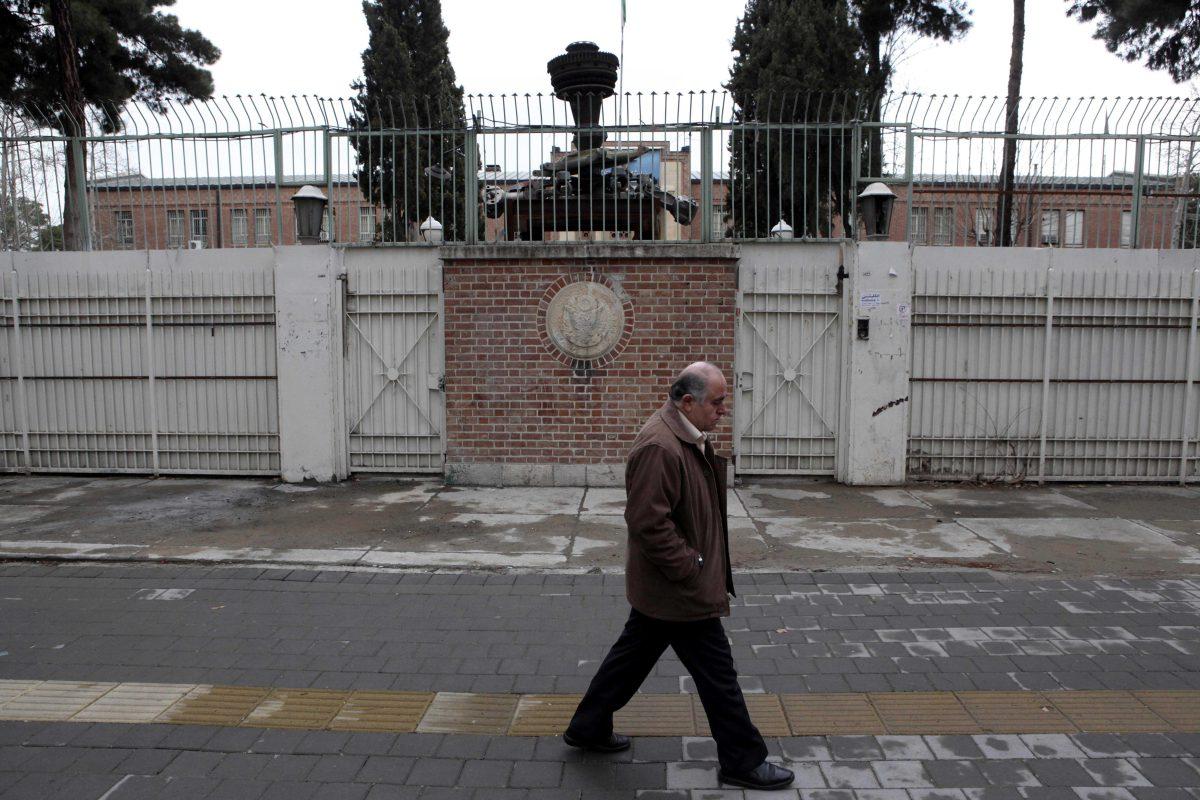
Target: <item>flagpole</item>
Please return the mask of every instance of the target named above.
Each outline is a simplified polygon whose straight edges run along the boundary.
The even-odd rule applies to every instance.
[[[618,90],[617,103],[617,111],[616,118],[618,128],[621,124],[621,117],[623,98],[623,84],[625,68],[624,49],[624,32],[626,16],[626,0],[620,0],[620,7],[621,11],[620,20],[620,43],[619,54],[620,82]]]

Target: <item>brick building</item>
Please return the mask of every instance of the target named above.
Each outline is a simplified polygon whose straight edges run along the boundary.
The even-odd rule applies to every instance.
[[[97,181],[90,185],[97,249],[149,249],[247,247],[295,243],[295,224],[291,196],[304,184],[327,188],[323,176],[287,176],[278,193],[271,178],[195,178],[185,184],[135,175]],[[1117,172],[1098,178],[1020,178],[1014,195],[1013,238],[1015,246],[1113,248],[1133,246],[1133,174]],[[897,196],[888,239],[925,245],[992,246],[997,193],[995,176],[969,177],[916,176],[911,184],[891,184]],[[1186,215],[1196,216],[1195,196],[1180,190],[1178,179],[1159,176],[1144,177],[1137,246],[1168,249],[1179,247]],[[351,175],[337,175],[332,183],[333,242],[368,243],[376,240],[382,213],[365,199]],[[690,150],[671,151],[665,142],[641,142],[656,149],[655,173],[665,190],[690,195],[698,204],[701,197],[701,175],[692,168]],[[727,173],[714,174],[712,228],[714,239],[729,238],[737,209]],[[698,217],[688,226],[679,225],[663,210],[659,238],[668,241],[700,241],[701,225]],[[528,171],[506,171],[489,164],[480,174],[480,186],[512,187],[531,178]],[[567,241],[618,237],[608,232],[550,232],[546,240]],[[484,241],[495,242],[505,240],[505,218],[486,219]]]
[[[328,191],[324,176],[286,176],[278,191],[272,177],[195,178],[182,182],[170,179],[152,179],[136,174],[95,181],[88,186],[93,208],[94,246],[102,250],[248,247],[295,244],[296,238],[292,196],[306,183]],[[334,242],[373,241],[377,227],[378,213],[364,198],[352,176],[340,175],[334,177],[331,207],[334,219]]]

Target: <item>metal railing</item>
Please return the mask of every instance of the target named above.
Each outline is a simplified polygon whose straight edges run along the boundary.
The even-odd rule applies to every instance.
[[[656,239],[669,241],[758,240],[790,235],[817,242],[851,237],[859,193],[868,182],[883,181],[898,195],[888,238],[922,245],[998,245],[996,207],[1011,204],[1014,246],[1179,248],[1200,246],[1200,98],[1023,98],[1018,135],[1005,135],[1003,98],[897,93],[874,99],[839,92],[764,96],[750,109],[739,108],[725,91],[683,93],[631,93],[604,99],[595,128],[578,128],[567,103],[548,94],[471,95],[460,110],[418,106],[365,108],[352,100],[309,97],[234,96],[186,105],[167,103],[158,114],[140,104],[97,112],[81,138],[66,137],[36,108],[9,109],[0,116],[0,248],[19,250],[251,247],[295,242],[291,195],[303,184],[317,185],[329,198],[323,238],[339,245],[422,244],[438,224],[445,242]],[[1004,141],[1017,139],[1016,182],[1010,199],[999,196]],[[68,183],[84,192],[79,230],[63,230]],[[577,153],[576,138],[592,143],[601,135],[607,139],[600,152]]]

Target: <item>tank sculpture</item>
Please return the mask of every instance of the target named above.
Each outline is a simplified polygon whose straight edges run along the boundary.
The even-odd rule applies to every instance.
[[[509,187],[493,186],[482,188],[485,213],[489,218],[505,217],[507,239],[542,240],[546,231],[606,231],[626,233],[637,239],[655,239],[663,209],[682,225],[691,224],[697,207],[693,199],[662,190],[655,176],[638,170],[637,161],[653,151],[646,147],[606,147],[607,133],[598,128],[603,101],[614,94],[619,59],[590,42],[576,42],[547,63],[555,96],[569,104],[576,128],[571,151],[552,153],[551,159],[532,172],[531,179]]]

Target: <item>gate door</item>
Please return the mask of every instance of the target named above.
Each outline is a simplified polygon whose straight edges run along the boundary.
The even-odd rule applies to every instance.
[[[344,331],[346,410],[349,444],[349,467],[351,472],[441,472],[443,468],[445,419],[443,374],[444,364],[441,304],[441,265],[381,263],[376,259],[357,267],[347,258]]]
[[[842,360],[839,318],[842,301],[834,268],[822,263],[756,266],[743,262],[739,269],[739,302],[735,362],[737,381],[734,410],[736,466],[738,474],[833,475],[835,469]]]

